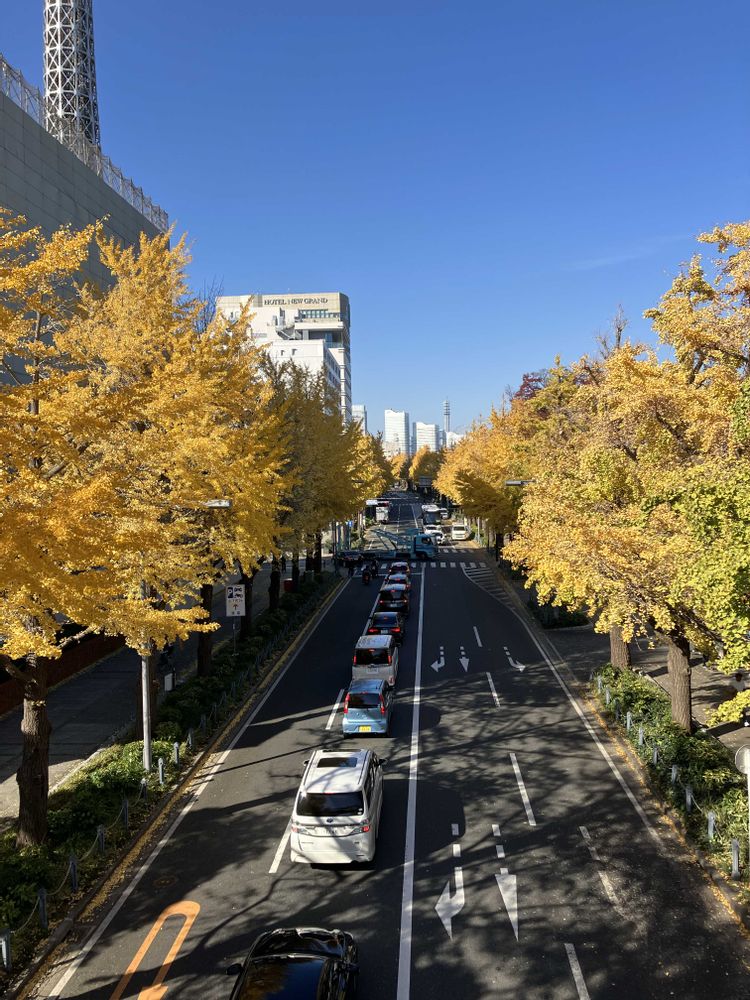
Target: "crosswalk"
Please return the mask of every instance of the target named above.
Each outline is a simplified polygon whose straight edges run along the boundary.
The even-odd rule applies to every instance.
[[[506,606],[511,606],[511,599],[500,583],[494,570],[489,567],[484,563],[480,563],[476,566],[472,564],[462,567],[464,574],[468,580],[487,593],[500,603]]]

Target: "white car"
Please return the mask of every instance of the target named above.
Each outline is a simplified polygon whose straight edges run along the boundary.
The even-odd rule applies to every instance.
[[[438,545],[444,541],[444,535],[442,529],[436,525],[429,525],[424,528],[424,533],[428,534]]]

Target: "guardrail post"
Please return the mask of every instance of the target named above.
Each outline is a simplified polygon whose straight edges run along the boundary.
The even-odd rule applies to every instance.
[[[41,886],[38,890],[39,912],[39,919],[41,927],[46,930],[48,929],[47,898],[47,889]]]
[[[693,803],[693,793],[692,786],[688,784],[685,787],[685,799],[686,809],[689,814],[692,811]]]
[[[608,686],[605,689],[605,706],[609,707],[611,698],[611,694],[610,689]]]
[[[158,774],[158,778],[160,786],[164,786],[165,773],[164,768],[165,770],[164,759],[160,756],[157,761]]]
[[[638,744],[641,748],[644,744],[644,730],[643,725],[639,725],[638,736]]]
[[[127,797],[124,797],[122,806],[123,822],[124,829],[127,834],[129,827],[129,802]]]
[[[77,860],[74,854],[70,855],[69,863],[71,890],[73,893],[77,892],[78,886],[78,867]]]
[[[192,751],[194,747],[194,736],[193,729],[189,728],[187,733],[186,742],[188,749]]]
[[[601,693],[603,683],[601,675],[597,675],[597,685],[598,693]]]
[[[652,762],[654,766],[657,766],[659,761],[659,750],[658,745],[654,744],[652,751]]]
[[[97,841],[100,853],[104,855],[105,849],[105,828],[102,824],[97,827]]]
[[[11,932],[9,928],[3,928],[0,932],[0,960],[6,972],[12,972],[11,942]]]
[[[143,777],[140,784],[141,792],[144,802],[148,802],[148,785],[147,778]]]
[[[713,841],[715,834],[715,823],[716,817],[714,811],[709,811],[708,816],[708,837],[709,841]]]
[[[626,730],[629,734],[632,728],[632,712],[627,710],[626,717]]]
[[[731,843],[732,861],[732,879],[740,879],[740,869],[739,865],[740,855],[740,846],[737,839],[732,839]]]
[[[615,699],[614,702],[614,710],[615,720],[619,722],[621,717],[621,712],[620,707],[619,700]]]
[[[677,764],[673,764],[671,770],[671,784],[676,784],[678,776],[679,769]]]
[[[179,768],[180,764],[180,744],[177,742],[173,742],[173,761],[175,765]]]
[[[207,721],[205,713],[201,715],[200,724],[200,728],[204,737],[207,729]]]

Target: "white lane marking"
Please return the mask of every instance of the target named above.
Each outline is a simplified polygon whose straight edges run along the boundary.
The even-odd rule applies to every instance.
[[[275,874],[278,870],[282,858],[291,833],[291,819],[290,819],[278,846],[271,865],[269,869],[269,874]]]
[[[493,836],[496,837],[500,837],[501,833],[499,824],[492,824],[492,828]]]
[[[286,665],[247,718],[227,748],[220,756],[214,765],[201,777],[202,783],[192,794],[188,801],[140,868],[126,887],[115,904],[72,960],[70,966],[57,982],[49,996],[49,1000],[58,997],[78,970],[84,959],[96,944],[112,921],[121,909],[197,800],[211,778],[219,769],[254,720],[292,665],[311,637],[320,626],[333,606],[349,584],[347,579],[338,593],[308,636],[290,658]]]
[[[451,826],[451,830],[452,836],[457,837],[459,834],[459,828],[458,824],[452,822]]]
[[[517,760],[516,754],[510,751],[510,757],[515,773],[517,782],[526,813],[528,822],[531,827],[535,827],[536,823],[529,798],[521,773]]]
[[[452,920],[462,909],[465,904],[464,887],[463,881],[462,868],[457,866],[454,870],[456,889],[455,894],[451,894],[451,883],[449,879],[435,906],[438,915],[448,935],[452,940]],[[401,999],[401,994],[397,991],[397,1000]]]
[[[476,564],[474,561],[470,561],[472,562],[468,562],[467,567],[468,568],[475,568]]]
[[[445,561],[441,561],[439,564],[440,568],[446,568],[446,563]]]
[[[504,847],[499,843],[496,847],[497,858],[501,859],[505,858],[505,854]]]
[[[619,906],[619,901],[609,878],[607,874],[599,870],[598,874],[607,895],[614,906]]]
[[[325,727],[326,730],[330,730],[335,719],[338,710],[341,704],[346,689],[341,689],[338,694],[336,701],[332,709]]]
[[[424,604],[424,578],[420,587],[420,594],[413,707],[408,786],[406,829],[404,853],[404,869],[401,910],[402,914],[399,950],[396,1000],[409,1000],[413,924],[416,812],[419,748],[419,734]]]
[[[517,941],[519,936],[518,929],[517,883],[517,877],[510,874],[508,868],[501,868],[501,873],[495,875],[497,883]]]
[[[456,562],[450,562],[450,568],[456,568]]]
[[[487,671],[486,674],[493,699],[498,710],[501,707],[491,674]]]
[[[592,859],[597,862],[600,862],[600,858],[597,850],[592,841],[589,833],[586,827],[582,826],[579,829],[583,837]]]
[[[566,943],[565,948],[576,988],[578,993],[579,1000],[590,1000],[590,996],[586,986],[574,946],[570,943]]]
[[[452,844],[453,852],[453,856],[458,859],[461,855],[461,851],[460,844],[456,843]]]
[[[586,717],[576,697],[570,690],[557,669],[552,662],[529,625],[513,607],[509,605],[509,609],[523,626],[534,643],[586,729],[640,818],[650,835],[661,849],[661,840],[658,833],[649,820],[645,812]]]
[[[475,636],[477,644],[481,649],[482,647],[482,643],[476,626],[474,626],[473,629]]]

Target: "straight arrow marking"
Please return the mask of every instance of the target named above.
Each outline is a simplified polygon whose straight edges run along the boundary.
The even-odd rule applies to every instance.
[[[501,873],[495,875],[500,892],[517,941],[519,937],[518,924],[517,891],[517,879],[515,875],[510,875],[508,868],[501,868]]]
[[[462,644],[460,647],[460,654],[459,660],[465,672],[469,671],[468,670],[469,662],[470,662],[468,657],[466,657],[465,648]]]
[[[450,939],[452,940],[452,919],[459,914],[465,904],[462,868],[457,866],[454,870],[456,887],[455,895],[451,893],[451,880],[449,879],[436,904],[435,909]]]

